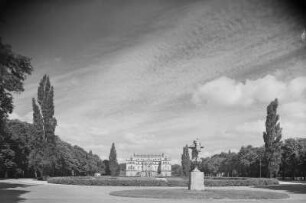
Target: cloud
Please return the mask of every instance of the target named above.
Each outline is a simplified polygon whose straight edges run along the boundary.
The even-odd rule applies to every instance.
[[[263,120],[258,120],[256,121],[246,122],[242,124],[235,127],[235,131],[241,133],[262,133],[265,129],[265,121]]]
[[[128,143],[136,145],[141,145],[145,144],[154,143],[156,144],[155,140],[156,140],[155,136],[150,134],[144,135],[145,134],[139,135],[137,133],[137,135],[133,133],[126,133],[123,138],[124,138],[125,142]]]
[[[288,103],[281,105],[280,104],[280,109],[279,111],[281,115],[292,119],[306,119],[306,103],[303,101],[294,101],[289,103]]]
[[[14,112],[10,114],[9,115],[9,119],[13,119],[11,120],[15,119],[22,120],[22,117],[16,113]]]
[[[199,87],[193,94],[192,101],[196,104],[206,104],[229,107],[236,106],[249,106],[255,103],[268,103],[274,99],[277,98],[283,102],[295,101],[305,98],[306,82],[306,77],[298,77],[286,82],[278,80],[275,76],[268,75],[260,79],[254,80],[248,80],[244,83],[235,80],[227,77],[221,77],[205,84]]]
[[[11,114],[9,114],[9,119],[14,120],[12,119],[16,119],[18,120],[27,122],[31,123],[32,122],[32,118],[33,114],[32,112],[29,112],[24,115],[20,115],[14,112]]]
[[[297,121],[291,122],[293,121],[284,120],[286,121],[281,121],[280,126],[281,124],[282,131],[282,135],[283,139],[299,137],[301,137],[305,138],[306,136],[306,129],[305,120],[303,121]]]

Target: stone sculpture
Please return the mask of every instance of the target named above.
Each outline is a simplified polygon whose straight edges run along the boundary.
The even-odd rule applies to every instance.
[[[193,145],[189,146],[188,149],[189,147],[192,151],[192,161],[194,162],[195,166],[196,169],[198,167],[200,162],[199,161],[199,152],[201,152],[201,149],[205,148],[201,145],[201,144],[198,139],[197,139],[193,141]]]
[[[190,173],[188,189],[191,190],[204,190],[204,173],[198,170],[198,166],[200,162],[199,159],[199,152],[204,148],[200,143],[198,139],[197,139],[193,141],[193,145],[189,146],[188,149],[189,147],[192,151],[192,160],[195,166],[193,171]]]

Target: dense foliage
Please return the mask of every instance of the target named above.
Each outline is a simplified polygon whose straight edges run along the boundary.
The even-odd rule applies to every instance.
[[[297,177],[304,177],[305,180],[306,178],[306,139],[304,138],[300,138],[292,139],[294,138],[290,138],[285,140],[282,146],[282,152],[280,168],[280,173],[283,178],[288,177],[292,177],[290,178],[294,179]]]

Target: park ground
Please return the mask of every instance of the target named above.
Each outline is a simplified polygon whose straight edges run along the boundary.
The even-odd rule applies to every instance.
[[[213,188],[216,189],[241,190],[264,191],[284,192],[290,196],[288,199],[279,199],[271,200],[267,199],[259,200],[226,200],[228,199],[216,200],[209,199],[201,200],[191,200],[151,199],[119,197],[109,195],[109,192],[136,189],[149,189],[153,187],[145,187],[109,186],[87,186],[65,185],[50,184],[44,181],[38,181],[30,179],[10,179],[6,180],[0,180],[0,203],[17,203],[21,202],[26,203],[54,203],[52,202],[61,203],[97,203],[105,202],[109,203],[118,202],[132,203],[155,202],[161,202],[170,203],[174,202],[178,203],[183,202],[216,202],[220,203],[225,202],[251,202],[255,201],[256,203],[285,202],[292,202],[296,203],[299,202],[304,203],[306,200],[306,183],[296,183],[280,182],[281,185],[262,188],[246,187],[225,187]],[[158,189],[171,190],[178,188],[158,187]]]

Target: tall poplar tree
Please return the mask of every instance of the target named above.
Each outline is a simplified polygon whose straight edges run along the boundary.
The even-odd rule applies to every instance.
[[[53,87],[52,87],[48,76],[44,75],[40,82],[38,89],[37,99],[37,103],[34,97],[32,100],[33,110],[34,139],[32,143],[33,149],[30,155],[30,164],[34,167],[35,171],[39,171],[41,176],[50,175],[53,166],[55,161],[55,129],[57,122],[54,116],[54,105],[53,101],[54,93]]]
[[[188,145],[187,144],[184,148],[183,146],[183,153],[181,157],[182,171],[183,175],[185,176],[189,176],[189,175],[191,168],[191,162],[189,153],[188,149]]]
[[[110,175],[115,176],[119,175],[120,169],[117,159],[117,155],[115,147],[115,145],[113,142],[112,145],[109,156],[109,165]]]
[[[281,143],[282,133],[282,128],[280,127],[279,116],[277,113],[278,104],[278,100],[276,99],[270,103],[267,107],[267,113],[265,127],[266,125],[266,132],[263,133],[263,137],[265,144],[265,158],[267,162],[267,176],[271,178],[273,175],[276,176],[279,170],[279,166],[281,161],[281,147],[282,141]]]

